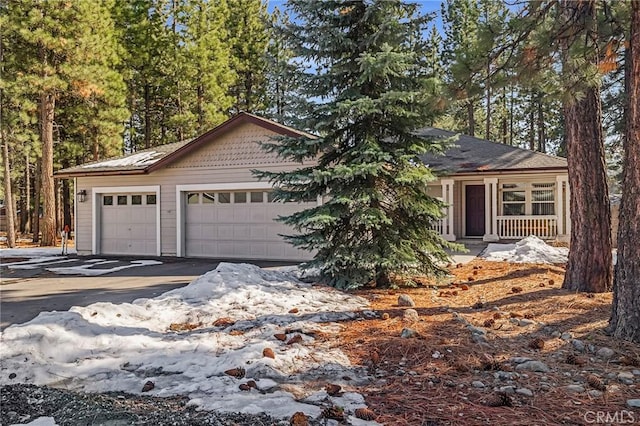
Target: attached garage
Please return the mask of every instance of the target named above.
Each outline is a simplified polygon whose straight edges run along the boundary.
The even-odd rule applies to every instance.
[[[82,195],[76,199],[74,228],[78,254],[196,257],[217,259],[248,260],[297,261],[310,259],[312,254],[295,248],[284,240],[281,235],[291,235],[294,230],[274,219],[317,205],[315,200],[303,203],[275,203],[272,184],[258,180],[251,170],[283,171],[299,167],[300,163],[282,160],[276,154],[265,151],[260,145],[281,136],[310,138],[314,136],[247,113],[241,113],[211,130],[193,139],[154,147],[119,157],[81,165],[56,172],[56,178],[73,178],[76,194]]]

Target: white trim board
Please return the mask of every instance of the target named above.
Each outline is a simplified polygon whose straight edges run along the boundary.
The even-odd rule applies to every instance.
[[[150,193],[155,193],[156,197],[156,256],[161,256],[161,239],[160,214],[161,210],[160,185],[154,185],[150,186],[132,186],[110,187],[95,187],[91,188],[92,211],[92,255],[99,254],[97,233],[100,201],[100,195],[110,193],[134,193],[139,192]]]

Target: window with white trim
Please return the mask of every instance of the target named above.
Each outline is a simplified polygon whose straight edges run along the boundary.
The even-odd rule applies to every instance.
[[[508,216],[517,216],[532,215],[536,216],[545,215],[555,215],[555,183],[547,182],[535,182],[531,183],[503,183],[500,185],[501,215]]]

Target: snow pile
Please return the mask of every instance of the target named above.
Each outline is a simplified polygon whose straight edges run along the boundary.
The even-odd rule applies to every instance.
[[[40,258],[61,256],[61,248],[49,247],[35,247],[31,248],[0,249],[0,259],[7,258],[15,257],[26,258]],[[77,254],[75,247],[70,247],[68,253],[71,254]],[[5,264],[3,261],[3,265]]]
[[[568,248],[560,247],[553,247],[548,245],[538,237],[531,235],[514,244],[500,244],[492,243],[478,256],[490,261],[503,261],[515,263],[545,263],[549,264],[556,263],[563,263],[567,262],[568,252]]]
[[[13,426],[21,426],[19,425],[28,426],[58,426],[53,417],[40,417],[28,423],[12,425]]]
[[[328,288],[304,284],[281,272],[264,270],[253,265],[221,263],[217,269],[198,278],[186,287],[174,290],[152,299],[139,299],[130,304],[97,303],[84,307],[74,307],[67,312],[44,312],[30,322],[9,327],[2,333],[0,384],[20,382],[93,392],[122,391],[139,394],[148,379],[156,384],[149,394],[157,396],[188,395],[192,404],[204,409],[252,414],[264,412],[275,417],[288,417],[298,410],[314,417],[320,415],[323,405],[330,401],[352,414],[355,408],[365,407],[363,396],[349,391],[338,397],[329,397],[323,387],[327,380],[347,387],[366,380],[366,373],[351,366],[348,357],[325,340],[314,339],[316,332],[333,333],[341,326],[332,322],[358,317],[367,306],[366,300]],[[287,344],[276,339],[273,334],[289,331],[288,339],[300,333],[303,342]],[[242,380],[224,373],[233,368],[246,370]],[[239,385],[254,379],[258,388],[241,392]],[[214,321],[227,317],[232,324],[213,326]],[[272,348],[275,359],[263,356],[264,348]],[[351,415],[353,424],[363,423]]]

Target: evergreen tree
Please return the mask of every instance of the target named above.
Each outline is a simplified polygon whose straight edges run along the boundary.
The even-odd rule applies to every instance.
[[[366,1],[325,1],[291,0],[287,5],[297,19],[284,29],[299,56],[314,64],[304,77],[307,98],[312,100],[312,112],[306,127],[319,134],[317,138],[286,138],[266,146],[287,159],[314,164],[283,173],[256,172],[258,176],[269,179],[278,186],[277,197],[286,202],[296,202],[323,197],[323,204],[280,219],[301,234],[287,237],[296,247],[317,252],[306,267],[319,267],[325,280],[331,285],[342,288],[356,288],[373,281],[380,286],[389,286],[394,278],[407,274],[444,272],[440,264],[449,258],[442,249],[455,246],[445,241],[431,227],[434,221],[442,217],[442,203],[427,194],[425,185],[435,177],[419,158],[427,151],[438,152],[444,148],[442,144],[422,138],[415,133],[435,112],[434,104],[439,85],[421,69],[415,36],[426,27],[427,19],[418,15],[418,5],[392,0]]]
[[[267,25],[268,19],[265,3],[261,0],[231,0],[229,4],[230,16],[227,26],[229,33],[228,42],[231,46],[231,67],[235,74],[235,81],[231,88],[231,94],[235,99],[230,112],[235,113],[240,111],[253,112],[263,111],[266,107],[266,53],[269,40],[269,33]]]
[[[613,307],[609,330],[615,337],[640,344],[640,246],[638,242],[640,238],[640,150],[640,1],[632,1],[630,27],[627,40],[628,46],[625,56],[626,123],[624,143],[624,158],[622,188],[622,195],[618,236],[618,256],[615,271]]]

